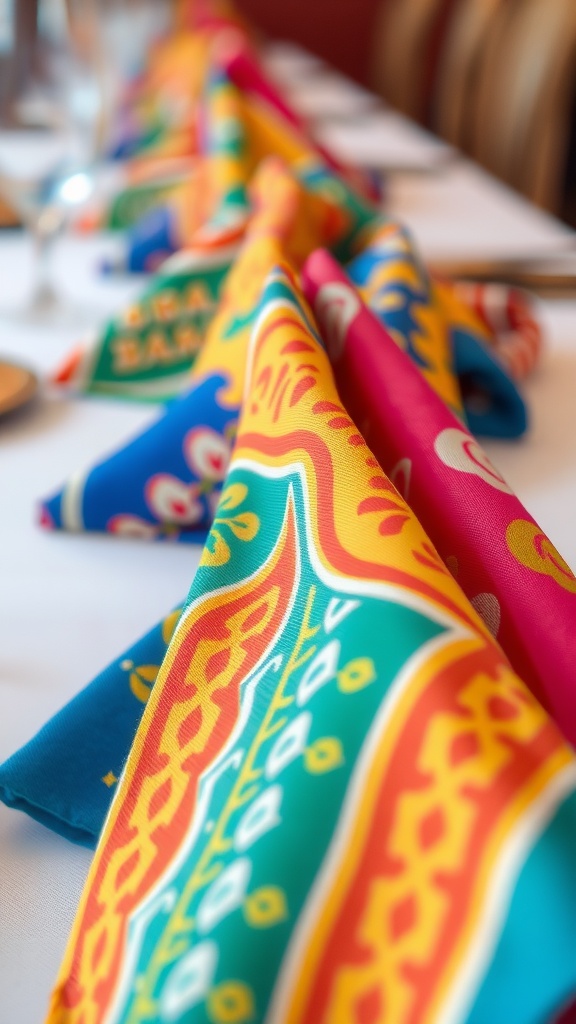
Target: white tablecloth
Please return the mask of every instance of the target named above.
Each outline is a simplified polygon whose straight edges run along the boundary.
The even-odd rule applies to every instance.
[[[155,415],[153,408],[98,399],[65,400],[48,392],[32,413],[0,423],[0,760],[6,757],[97,672],[156,621],[187,592],[200,552],[187,546],[155,545],[91,535],[48,534],[38,529],[34,521],[34,502],[64,480],[71,472],[124,440]],[[0,1024],[40,1024],[89,864],[90,852],[73,846],[20,814],[0,806]],[[395,114],[382,111],[390,154],[409,146],[410,164],[422,172],[392,175],[389,185],[388,210],[411,227],[425,257],[485,256],[556,251],[570,239],[567,229],[515,196],[464,160],[427,170],[445,149]],[[525,389],[533,420],[529,436],[521,442],[488,444],[490,455],[566,558],[575,567],[576,439],[576,301],[541,303],[549,344],[541,366]],[[0,354],[26,361],[41,371],[50,370],[78,337],[80,324],[94,326],[138,291],[141,281],[99,278],[94,268],[117,244],[110,238],[69,238],[60,244],[54,268],[55,279],[70,303],[84,309],[67,324],[51,327],[27,322],[17,313],[30,287],[31,249],[29,241],[16,233],[0,234]],[[318,117],[335,75],[314,59],[285,47],[269,57],[280,79],[298,66],[300,94],[307,90],[307,106]],[[349,125],[350,159],[354,159],[360,121],[355,115]],[[346,150],[345,125],[341,118],[337,125],[340,148]],[[354,87],[347,109],[366,98]],[[377,144],[367,136],[365,147]]]

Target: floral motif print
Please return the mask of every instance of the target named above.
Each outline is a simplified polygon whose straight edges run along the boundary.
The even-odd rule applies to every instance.
[[[253,511],[235,511],[243,503],[248,493],[246,485],[239,483],[233,483],[224,491],[217,510],[212,529],[207,540],[200,564],[206,566],[219,566],[229,562],[231,555],[230,547],[225,537],[226,530],[230,530],[239,540],[248,542],[253,540],[260,528],[260,519]]]
[[[224,479],[230,458],[230,445],[224,437],[209,427],[198,427],[190,431],[184,439],[183,448],[185,457],[191,469],[201,480],[220,481]]]
[[[186,526],[196,525],[201,521],[204,515],[204,507],[199,498],[200,488],[198,484],[188,484],[169,474],[157,474],[148,481],[145,490],[146,501],[154,514],[161,522]]]

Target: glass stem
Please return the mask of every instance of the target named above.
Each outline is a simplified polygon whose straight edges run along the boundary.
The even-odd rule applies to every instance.
[[[54,246],[63,226],[62,216],[56,208],[45,208],[38,217],[34,230],[35,257],[34,280],[33,290],[31,303],[34,308],[39,309],[53,305],[57,297],[51,278],[51,268]]]

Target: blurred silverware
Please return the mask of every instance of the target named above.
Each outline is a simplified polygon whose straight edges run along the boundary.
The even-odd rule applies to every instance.
[[[562,269],[559,265],[565,257],[563,253],[545,256],[508,259],[468,260],[461,259],[445,260],[431,260],[429,264],[431,272],[437,275],[472,281],[502,283],[528,289],[542,295],[576,294],[576,262],[573,268]]]

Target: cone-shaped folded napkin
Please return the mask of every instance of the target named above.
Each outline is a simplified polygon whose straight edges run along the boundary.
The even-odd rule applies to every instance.
[[[397,224],[389,223],[370,233],[368,243],[348,267],[348,272],[367,303],[402,348],[408,353],[437,393],[455,413],[461,417],[463,404],[467,421],[473,433],[495,436],[516,437],[524,432],[527,424],[526,409],[516,387],[493,352],[485,329],[475,314],[450,287],[434,282],[421,262],[408,231]]]
[[[130,747],[140,713],[165,648],[167,628],[175,623],[171,616],[98,676],[32,740],[0,768],[0,798],[74,840],[92,846],[100,831],[113,794],[113,788]],[[261,169],[262,208],[251,229],[250,251],[242,255],[227,294],[228,309],[219,319],[206,349],[214,349],[213,360],[231,350],[231,331],[240,325],[234,345],[244,350],[237,364],[238,380],[228,386],[239,402],[249,334],[268,267],[281,257],[280,242],[301,261],[314,237],[328,237],[329,210],[319,201],[304,195],[284,169],[273,163]],[[113,529],[156,536],[153,526],[124,514],[113,518]],[[219,455],[218,437],[205,427],[195,432],[203,440],[206,458]],[[160,441],[170,444],[170,434],[180,437],[174,423],[163,420],[156,429]],[[181,480],[179,492],[172,481],[173,501],[179,496],[186,507],[186,490]],[[151,439],[149,432],[140,442],[143,455],[150,454]],[[121,484],[121,459],[115,462],[117,495]],[[239,514],[232,528],[245,529],[248,521]],[[122,457],[125,464],[134,454],[134,445]],[[197,420],[201,409],[196,392],[194,410]],[[108,465],[110,487],[115,480]],[[164,491],[169,494],[168,482],[164,477]],[[198,530],[189,537],[198,539]],[[247,313],[247,301],[253,306]]]
[[[96,853],[52,1000],[49,1024],[236,1021],[287,1024],[372,1020],[382,1024],[477,1022],[505,1019],[524,1024],[548,1020],[576,990],[576,877],[573,870],[573,837],[576,826],[576,761],[555,726],[511,668],[441,561],[414,515],[383,473],[339,401],[326,354],[288,266],[270,279],[253,335],[245,402],[233,462],[199,570],[152,693]]]
[[[207,81],[201,124],[201,148],[205,154],[214,195],[213,207],[206,226],[201,225],[193,237],[194,243],[211,238],[213,233],[218,239],[223,231],[229,232],[231,238],[239,238],[245,231],[250,209],[247,185],[252,169],[248,167],[246,134],[242,118],[239,90],[231,81],[225,70],[215,61]]]
[[[89,847],[95,846],[109,808],[115,788],[127,758],[147,700],[180,614],[179,607],[113,662],[47,723],[33,739],[0,766],[0,798],[5,804],[25,812],[38,821],[67,838]]]
[[[206,156],[199,161],[192,177],[172,199],[172,207],[188,195],[192,245],[174,262],[166,260],[144,293],[140,302],[123,316],[114,319],[86,349],[77,349],[55,375],[56,382],[84,390],[139,398],[164,399],[182,391],[183,376],[194,361],[196,350],[213,312],[219,289],[246,226],[249,211],[246,184],[264,159],[277,152],[291,165],[306,189],[318,195],[332,207],[338,207],[342,224],[332,240],[339,258],[349,259],[364,228],[382,221],[377,207],[328,166],[308,137],[259,94],[242,96],[225,70],[226,32],[213,60],[206,90],[201,132]],[[167,207],[159,207],[150,213],[144,235],[142,254],[144,262],[152,251],[154,263],[183,241],[166,242]],[[137,235],[144,221],[135,229]]]
[[[208,88],[206,132],[208,154],[172,201],[172,212],[176,211],[177,197],[188,206],[191,248],[175,260],[166,262],[145,290],[141,300],[109,323],[98,338],[81,351],[76,351],[55,376],[56,383],[72,385],[80,390],[162,400],[182,391],[208,325],[214,314],[223,281],[230,267],[247,224],[249,209],[242,126],[238,114],[235,90],[216,70]],[[146,223],[160,225],[168,207],[160,207],[149,213]],[[159,238],[146,228],[145,251],[158,253],[155,247]],[[182,244],[170,244],[162,250],[164,257]],[[134,231],[139,232],[144,220]]]
[[[53,375],[53,383],[83,392],[112,395],[124,399],[163,401],[182,393],[217,306],[224,281],[239,250],[239,243],[231,240],[226,226],[207,226],[203,233],[198,232],[194,247],[172,256],[151,279],[139,300],[106,324],[97,337],[73,350]],[[315,230],[328,231],[324,236],[343,258],[348,258],[353,250],[356,238],[375,217],[375,212],[342,179],[314,158],[304,160],[298,167],[298,180],[310,195],[304,200],[306,216],[313,223],[312,233],[302,227],[299,259],[306,255],[307,237],[314,246]],[[249,192],[256,195],[255,204],[260,206],[258,174]]]
[[[146,66],[138,77],[126,83],[116,119],[111,156],[121,159],[137,156],[143,160],[163,156],[174,156],[189,152],[190,140],[186,135],[190,122],[194,117],[197,100],[202,90],[211,56],[214,33],[221,30],[224,25],[208,24],[205,20],[202,26],[196,23],[181,27],[156,42],[147,55]]]
[[[309,146],[317,152],[325,164],[342,176],[354,187],[367,196],[375,200],[380,199],[380,191],[376,189],[373,178],[358,168],[353,168],[343,164],[308,133],[307,128],[303,120],[294,110],[269,79],[259,62],[256,53],[250,46],[245,33],[235,32],[228,32],[222,39],[219,50],[219,56],[231,79],[243,93],[254,96],[263,101],[276,112],[276,115],[296,128],[299,133],[307,138]]]
[[[297,262],[301,262],[319,242],[331,243],[348,223],[337,207],[305,191],[277,160],[263,164],[254,187],[256,208],[243,248],[225,285],[220,312],[212,322],[206,342],[195,364],[189,392],[172,403],[153,425],[120,450],[95,467],[74,475],[64,488],[42,505],[42,519],[44,526],[72,530],[103,530],[118,533],[196,542],[204,537],[213,513],[213,492],[218,492],[225,473],[243,388],[248,340],[265,274],[278,259],[280,241]]]
[[[139,299],[107,323],[98,335],[72,351],[54,374],[53,383],[87,393],[105,394],[121,398],[162,402],[184,391],[190,383],[190,373],[217,308],[223,284],[239,248],[237,243],[221,245],[199,246],[168,259],[152,278]]]
[[[339,265],[325,252],[314,253],[303,270],[304,288],[328,341],[342,398],[386,472],[390,475],[422,523],[446,563],[503,648],[518,673],[547,706],[570,741],[576,745],[576,577],[488,459],[481,448],[444,405],[372,313],[365,306]]]
[[[363,175],[341,167],[333,157],[317,145],[259,72],[257,65],[249,59],[244,36],[234,32],[232,43],[230,31],[215,36],[213,62],[209,72],[200,122],[200,149],[206,153],[210,169],[210,187],[217,195],[207,203],[215,203],[216,211],[210,218],[210,230],[240,228],[246,217],[246,181],[262,160],[275,154],[289,164],[300,165],[304,162],[319,162],[348,179],[347,188],[361,188],[355,204],[365,203],[369,221],[376,216],[376,209],[361,192],[368,187]],[[155,269],[168,254],[198,241],[204,233],[185,210],[194,200],[182,189],[170,196],[168,202],[151,211],[131,231],[127,244],[126,268],[135,271]],[[244,92],[247,81],[250,88]],[[189,191],[195,188],[191,182]],[[238,60],[241,71],[238,75]]]
[[[246,146],[239,92],[218,64],[214,64],[207,77],[200,135],[200,148],[206,164],[205,172],[199,178],[192,176],[168,197],[167,201],[151,210],[130,230],[126,243],[126,269],[133,272],[153,271],[171,254],[196,243],[203,238],[202,228],[209,220],[211,237],[217,232],[220,243],[228,244],[233,239],[237,240],[244,230],[249,210],[246,188],[248,179],[248,169],[245,157]]]

